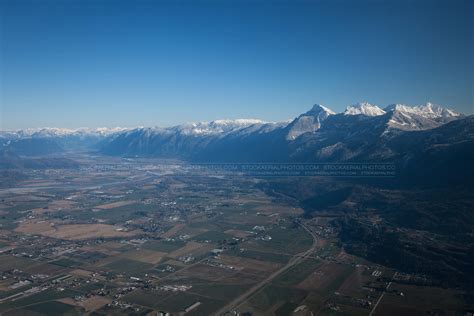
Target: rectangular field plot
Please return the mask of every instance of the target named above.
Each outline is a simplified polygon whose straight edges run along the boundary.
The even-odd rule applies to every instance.
[[[179,240],[175,241],[171,241],[161,240],[157,241],[153,240],[155,241],[149,241],[143,244],[142,248],[150,250],[169,253],[174,251],[182,247],[186,244],[186,242]]]
[[[251,231],[255,224],[245,224],[230,222],[225,218],[219,218],[218,220],[214,219],[196,222],[196,220],[188,225],[190,227],[206,230],[213,231],[225,232],[229,230]]]
[[[245,292],[249,287],[250,289],[251,284],[227,284],[214,283],[210,284],[198,284],[193,286],[189,291],[189,293],[205,296],[211,297],[220,300],[225,301],[229,301],[233,298],[237,297],[241,294]]]
[[[277,227],[265,231],[265,235],[271,236],[271,240],[267,241],[258,240],[255,247],[264,250],[271,252],[276,252],[292,254],[296,254],[304,251],[309,249],[313,243],[313,239],[310,234],[303,229],[299,227],[291,227],[285,228]]]
[[[120,257],[127,258],[133,258],[133,260],[151,264],[156,264],[160,262],[166,255],[166,254],[167,253],[150,250],[144,249],[140,249],[136,250],[132,250],[121,254]]]
[[[321,261],[317,259],[308,258],[286,271],[274,280],[273,282],[278,285],[285,286],[291,285],[295,285],[299,283],[305,279],[310,275],[321,265]]]
[[[197,264],[187,269],[177,273],[179,274],[177,275],[195,278],[203,280],[214,281],[231,277],[237,271],[217,267],[211,266],[204,264]]]
[[[226,255],[221,255],[220,260],[223,264],[234,267],[234,269],[245,272],[248,272],[263,275],[267,275],[281,267],[284,264],[271,261],[266,261],[258,260],[246,257],[242,257]]]
[[[286,263],[291,257],[291,256],[284,254],[275,253],[271,252],[267,252],[251,250],[244,249],[242,250],[234,249],[227,252],[225,253],[233,256],[246,258],[253,259],[261,261],[266,261],[278,263]]]
[[[231,235],[226,234],[220,231],[209,231],[202,233],[192,238],[195,240],[201,242],[211,242],[216,243],[220,241],[229,240],[230,240],[234,237]]]
[[[51,302],[46,302],[28,306],[25,309],[45,315],[51,316],[60,315],[82,315],[81,310],[77,307],[59,302],[53,301],[49,301]]]
[[[130,302],[136,304],[147,307],[152,308],[157,305],[162,301],[167,298],[175,294],[176,293],[164,291],[153,291],[137,290],[126,296],[125,299]]]
[[[82,263],[66,258],[63,258],[50,262],[50,264],[62,267],[69,267],[67,268],[73,267],[77,267],[83,264],[80,264]]]
[[[103,268],[109,269],[115,272],[121,273],[129,275],[141,275],[147,273],[147,271],[153,268],[153,265],[148,263],[138,261],[130,259],[123,258],[119,258],[103,266]]]
[[[138,233],[138,231],[132,232],[124,231],[122,227],[118,226],[102,224],[68,224],[51,226],[51,223],[43,221],[33,222],[23,223],[16,228],[17,232],[32,234],[37,234],[54,238],[70,240],[80,240],[96,238],[130,237]]]
[[[315,291],[325,294],[331,294],[339,289],[339,288],[351,274],[354,268],[350,266],[346,265],[331,263],[325,263],[319,266],[303,280],[298,284],[296,285],[298,288]]]
[[[355,268],[353,272],[347,277],[337,291],[344,295],[348,295],[348,296],[361,298],[366,295],[365,291],[363,289],[364,285],[372,278],[363,274],[365,268],[360,266]]]
[[[434,287],[421,286],[392,283],[388,291],[384,296],[376,310],[374,315],[430,315],[437,314],[442,312],[446,315],[456,315],[460,308],[465,304],[459,295],[455,290],[445,289]]]
[[[247,301],[246,301],[245,305],[256,311],[256,314],[267,312],[284,304],[287,302],[298,305],[302,302],[308,293],[309,292],[299,289],[270,285],[265,287],[254,295]]]
[[[224,304],[224,302],[206,297],[185,292],[176,294],[158,303],[156,306],[157,309],[176,313],[183,312],[185,309],[198,302],[201,304],[185,315],[209,315],[220,307]]]
[[[70,258],[69,259],[82,262],[89,263],[93,263],[98,261],[107,257],[108,256],[103,253],[98,251],[76,251],[76,252],[66,255]]]
[[[21,257],[16,257],[9,255],[1,255],[0,258],[0,272],[3,272],[8,271],[14,269],[26,269],[27,267],[35,265],[36,262],[32,260]]]
[[[0,304],[0,313],[4,313],[9,310],[21,308],[38,303],[54,301],[54,300],[69,297],[73,297],[81,293],[76,291],[70,290],[66,290],[61,292],[51,289],[49,289],[42,292],[23,298],[5,303]]]
[[[103,210],[106,210],[121,207],[137,203],[137,201],[130,200],[128,201],[119,201],[101,205],[95,206],[95,208]]]
[[[296,252],[304,251],[308,249],[313,243],[313,239],[310,233],[305,230],[299,226],[293,227],[292,225],[287,227],[276,227],[268,231],[269,235],[271,235],[273,240],[280,245],[286,241],[286,245],[281,245],[285,248],[291,247]]]
[[[168,254],[168,257],[176,259],[182,256],[189,255],[197,256],[209,252],[213,247],[213,245],[191,241],[192,242],[187,242],[185,246],[174,251]]]

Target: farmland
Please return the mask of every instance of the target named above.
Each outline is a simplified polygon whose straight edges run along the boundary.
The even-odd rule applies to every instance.
[[[341,315],[349,313],[360,315],[389,315],[392,310],[406,315],[447,310],[456,314],[464,303],[461,290],[440,288],[422,276],[409,275],[344,252],[332,223],[332,215],[306,217],[302,208],[292,200],[274,197],[263,189],[266,179],[255,179],[238,175],[214,176],[205,172],[191,173],[184,165],[156,160],[91,157],[85,154],[71,157],[80,163],[80,169],[46,169],[29,171],[28,180],[20,181],[13,187],[0,190],[0,315],[52,315],[52,309],[58,314],[123,315],[142,315],[162,311],[177,315],[207,315],[231,312],[258,315]]]

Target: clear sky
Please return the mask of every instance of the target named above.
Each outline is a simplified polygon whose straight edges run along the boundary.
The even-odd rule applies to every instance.
[[[102,0],[0,0],[1,24],[1,88],[0,129],[10,129],[32,127],[167,126],[190,121],[206,121],[221,118],[258,118],[273,121],[290,119],[308,110],[316,102],[338,111],[355,102],[366,101],[383,107],[391,103],[419,104],[431,101],[465,113],[473,114],[474,69],[473,0],[364,1],[360,0],[334,1],[152,1],[136,0],[124,1]]]

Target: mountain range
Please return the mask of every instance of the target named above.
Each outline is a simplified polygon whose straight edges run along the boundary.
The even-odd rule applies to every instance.
[[[343,113],[336,113],[325,106],[316,104],[307,112],[292,120],[281,122],[267,122],[254,119],[218,120],[210,122],[190,123],[167,128],[143,128],[125,129],[121,128],[81,129],[76,130],[51,128],[35,130],[0,131],[0,150],[22,156],[40,155],[81,150],[94,150],[106,155],[137,157],[153,157],[174,158],[196,162],[393,162],[416,175],[430,166],[448,170],[465,167],[469,176],[471,168],[465,162],[474,159],[474,116],[466,116],[432,103],[413,107],[401,104],[393,104],[383,108],[367,103],[358,103],[347,107]],[[445,166],[448,162],[457,165]]]
[[[472,128],[472,119],[439,106],[429,103],[423,106],[411,107],[404,105],[391,105],[383,109],[367,103],[360,103],[350,106],[342,113],[337,114],[323,105],[315,105],[307,112],[288,122],[272,123],[252,120],[244,121],[222,121],[185,125],[165,129],[153,128],[138,128],[114,135],[102,143],[100,150],[103,154],[126,156],[152,156],[183,159],[198,162],[357,162],[390,161],[395,158],[400,158],[399,140],[407,135],[413,135],[404,140],[415,146],[411,138],[416,139],[425,131],[429,134],[436,133],[436,129],[454,121],[460,121]],[[461,139],[470,136],[462,133],[455,136]]]

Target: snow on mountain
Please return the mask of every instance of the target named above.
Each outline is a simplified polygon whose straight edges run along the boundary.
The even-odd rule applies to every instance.
[[[224,119],[222,120],[217,120],[209,122],[187,123],[189,124],[180,125],[170,128],[179,132],[184,135],[193,135],[200,136],[213,135],[227,133],[234,131],[254,125],[260,125],[268,123],[261,120],[255,119],[238,119],[234,120]]]
[[[449,109],[441,107],[441,106],[434,104],[428,102],[424,105],[416,107],[419,111],[423,113],[426,117],[438,118],[443,117],[443,118],[450,117],[455,117],[461,115]]]
[[[116,127],[112,128],[80,128],[76,129],[60,128],[45,128],[10,131],[0,131],[0,138],[4,144],[8,140],[31,138],[53,138],[61,141],[78,142],[86,139],[98,141],[105,138],[111,139],[119,135],[136,135],[145,139],[159,135],[169,137],[175,136],[204,138],[215,137],[224,137],[231,134],[238,136],[268,133],[280,128],[287,141],[292,141],[306,133],[314,133],[321,129],[323,124],[328,124],[327,129],[333,126],[340,126],[341,122],[345,124],[359,124],[356,120],[352,120],[350,116],[380,117],[382,122],[392,129],[403,130],[420,130],[433,128],[463,116],[451,110],[431,103],[418,106],[410,106],[402,104],[393,104],[388,106],[383,110],[375,105],[364,102],[348,106],[344,112],[338,114],[323,105],[315,104],[310,110],[291,121],[273,123],[255,119],[225,119],[206,122],[189,123],[165,128],[154,127],[150,128],[137,128],[133,129]],[[332,119],[325,123],[328,118]]]
[[[384,110],[368,103],[359,103],[350,106],[342,113],[336,113],[324,106],[317,104],[291,121],[273,123],[255,119],[218,120],[207,122],[190,123],[164,128],[155,127],[130,129],[124,128],[88,128],[70,129],[54,128],[32,129],[13,131],[0,131],[0,149],[20,155],[47,155],[52,153],[97,150],[105,154],[140,157],[161,157],[200,160],[204,161],[216,159],[226,161],[241,159],[248,161],[258,160],[283,161],[289,157],[303,160],[316,158],[324,161],[334,159],[348,160],[373,156],[388,157],[391,150],[387,144],[408,131],[425,131],[439,127],[453,120],[463,119],[463,115],[431,103],[414,107],[401,104],[390,105]]]
[[[446,118],[455,117],[460,116],[460,114],[449,109],[429,102],[423,105],[411,107],[403,104],[395,104],[389,105],[386,109],[386,111],[398,111],[407,114],[413,114],[418,115],[422,117],[431,119]]]
[[[344,113],[344,115],[358,115],[373,116],[377,116],[385,114],[385,111],[378,107],[378,106],[370,104],[366,102],[361,102],[363,103],[358,103],[347,107]]]
[[[311,110],[301,115],[288,125],[289,130],[286,137],[287,140],[293,140],[297,138],[304,133],[313,132],[317,131],[321,126],[322,122],[327,119],[331,115],[335,115],[335,112],[324,106],[323,105],[315,104]]]
[[[400,130],[424,130],[434,128],[458,118],[460,114],[446,108],[430,103],[426,103],[425,105],[415,106],[410,106],[403,104],[393,104],[386,107],[385,109],[390,115],[390,119],[387,126]]]
[[[319,113],[324,112],[329,114],[332,115],[336,114],[335,112],[328,108],[320,104],[315,104],[310,111],[306,112],[307,114],[314,113]]]
[[[127,128],[116,127],[112,128],[108,128],[104,127],[100,128],[80,128],[76,129],[60,128],[31,128],[19,130],[4,131],[0,131],[0,136],[11,138],[21,138],[36,137],[41,138],[56,137],[79,136],[79,137],[86,136],[91,136],[104,137],[109,136],[113,134],[122,132],[128,130]]]

